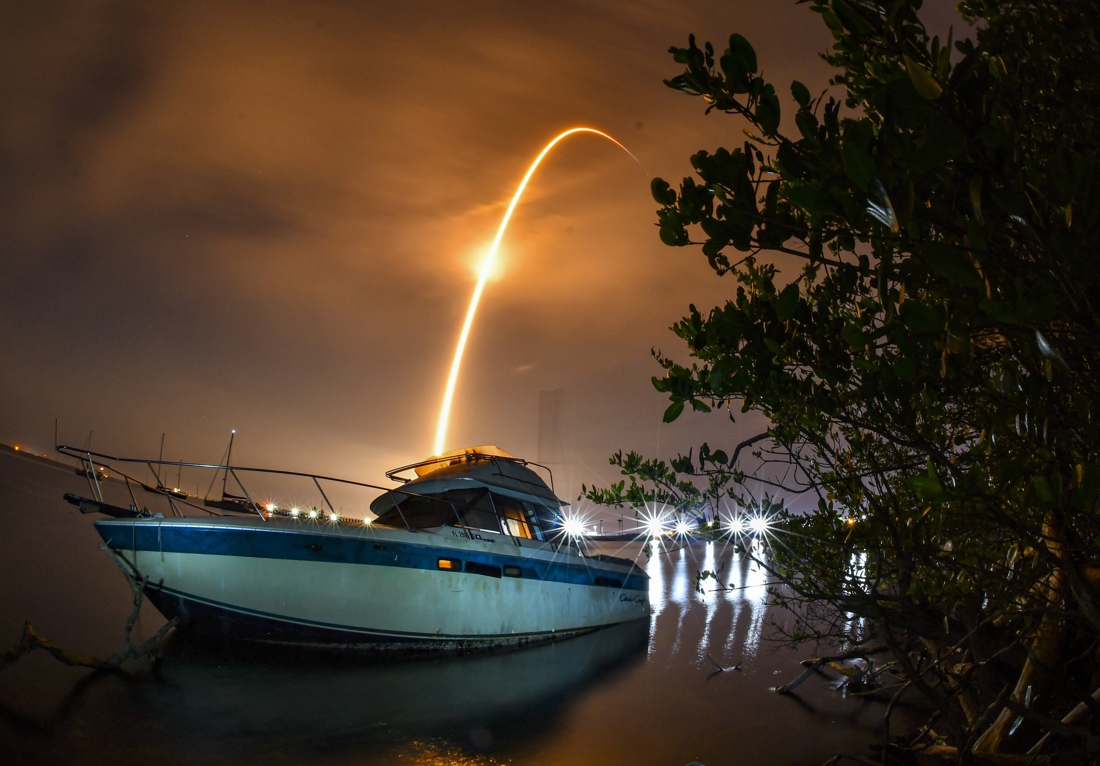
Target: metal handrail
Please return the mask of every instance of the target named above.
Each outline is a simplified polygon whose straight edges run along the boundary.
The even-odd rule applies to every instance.
[[[262,468],[176,461],[152,460],[141,458],[124,458],[63,445],[55,445],[55,450],[62,455],[79,459],[84,463],[92,463],[92,457],[116,463],[144,464],[152,470],[152,465],[196,468],[217,471],[225,471],[233,477],[255,512],[264,521],[268,520],[242,483],[236,472],[278,475],[310,479],[314,482],[331,511],[336,515],[336,511],[320,486],[320,480],[419,498],[435,502],[444,502],[450,505],[461,527],[465,528],[457,509],[483,511],[472,506],[410,491],[402,488],[385,487],[368,483],[304,472]],[[508,535],[505,518],[496,511],[494,505],[494,513],[500,523],[502,534]],[[409,532],[416,532],[402,514],[397,502],[392,500]],[[163,494],[172,503],[170,493],[158,481],[157,494]],[[126,479],[128,488],[130,481],[143,482],[115,468],[114,470]],[[180,500],[184,504],[212,515],[217,515],[205,508]],[[98,491],[98,481],[96,487],[98,499],[102,502],[102,495]],[[173,509],[178,515],[182,514],[173,505]],[[553,530],[544,530],[550,535]],[[518,458],[514,461],[526,463]]]

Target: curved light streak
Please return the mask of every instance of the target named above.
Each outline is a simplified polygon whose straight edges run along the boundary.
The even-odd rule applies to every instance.
[[[515,192],[504,215],[487,257],[483,264],[478,282],[473,293],[456,347],[446,386],[437,429],[434,452],[437,456],[443,453],[445,440],[454,393],[461,366],[464,351],[481,296],[492,267],[498,248],[512,216],[531,178],[546,155],[561,141],[571,135],[579,133],[589,133],[605,138],[620,147],[637,162],[637,158],[623,145],[609,135],[593,128],[577,127],[562,132],[546,145],[531,164]]]

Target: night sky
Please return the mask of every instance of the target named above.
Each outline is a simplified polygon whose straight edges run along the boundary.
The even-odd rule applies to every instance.
[[[672,426],[659,425],[667,401],[650,386],[653,345],[685,358],[682,344],[667,329],[692,303],[709,308],[733,292],[733,282],[715,276],[698,250],[666,248],[657,238],[649,181],[655,174],[674,181],[690,173],[689,156],[698,149],[740,145],[742,125],[662,86],[679,69],[665,51],[692,32],[722,48],[733,30],[752,41],[765,74],[786,98],[793,77],[821,91],[829,72],[818,56],[832,41],[817,15],[789,0],[581,2],[190,2],[4,3],[0,18],[0,441],[48,452],[57,417],[62,440],[109,452],[154,457],[166,432],[166,457],[214,462],[236,427],[235,462],[315,471],[378,483],[385,469],[429,456],[451,354],[479,267],[511,194],[534,154],[559,131],[582,124],[610,132],[638,156],[640,166],[602,138],[571,137],[544,163],[510,227],[473,331],[452,414],[449,447],[491,443],[519,456],[538,459],[541,399],[558,402],[556,422],[542,427],[543,459],[554,459],[561,495],[575,494],[581,483],[616,479],[605,458],[619,447],[666,455],[704,440],[727,445],[762,428],[757,419],[688,415]],[[939,1],[931,26],[946,32],[951,3]]]

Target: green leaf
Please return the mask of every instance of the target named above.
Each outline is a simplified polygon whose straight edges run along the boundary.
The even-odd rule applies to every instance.
[[[682,413],[684,409],[684,401],[677,401],[670,405],[666,410],[663,416],[663,422],[670,423],[676,420]]]
[[[853,34],[858,35],[869,35],[874,32],[874,28],[851,6],[842,0],[833,0],[832,6],[834,11],[841,22],[846,29]]]
[[[766,136],[773,136],[778,131],[781,119],[781,113],[779,101],[771,86],[767,86],[757,105],[755,115],[760,124],[762,130]]]
[[[735,33],[731,35],[729,42],[729,52],[732,57],[741,64],[747,74],[754,74],[757,70],[757,59],[756,54],[751,44],[741,35]]]
[[[811,95],[807,87],[799,81],[792,81],[791,88],[792,95],[799,106],[805,109],[809,106]]]
[[[894,362],[893,369],[896,375],[900,378],[906,380],[914,380],[916,373],[915,367],[912,362],[904,357],[900,357]]]
[[[655,201],[662,205],[669,206],[675,204],[676,200],[676,193],[671,188],[669,183],[658,177],[654,177],[651,182],[651,193]]]
[[[797,283],[791,283],[779,294],[775,308],[778,321],[784,322],[792,318],[798,307],[800,295]]]
[[[1056,502],[1056,496],[1054,491],[1046,477],[1042,476],[1034,476],[1031,481],[1030,487],[1035,494],[1041,504],[1045,507],[1052,507]]]
[[[790,187],[787,192],[787,198],[790,203],[812,215],[835,214],[835,209],[828,197],[819,187],[812,185]]]
[[[916,91],[924,98],[928,100],[936,100],[942,95],[943,91],[941,86],[935,79],[931,72],[905,54],[904,61],[911,82]]]
[[[1073,495],[1073,502],[1076,508],[1083,510],[1096,499],[1100,491],[1100,466],[1095,464],[1091,464],[1081,471],[1082,475],[1081,486]]]
[[[965,287],[978,288],[983,284],[982,278],[967,255],[959,249],[940,242],[926,242],[921,249],[921,259],[934,271],[944,277]]]
[[[1016,324],[1020,321],[1017,316],[1003,302],[986,299],[979,304],[979,308],[994,320],[1006,324]]]
[[[877,169],[873,160],[869,154],[853,140],[847,139],[843,142],[841,150],[842,158],[847,175],[862,191],[866,192],[871,180],[877,176]]]
[[[941,498],[944,493],[944,489],[934,468],[930,459],[927,464],[927,473],[924,475],[918,475],[909,478],[909,485],[926,501],[933,502]]]
[[[854,349],[860,349],[866,346],[866,339],[864,334],[862,328],[854,324],[848,324],[841,330],[841,338],[850,345]]]
[[[938,168],[949,161],[958,157],[965,148],[965,138],[950,118],[943,115],[939,115],[927,121],[928,137],[924,144],[919,148],[913,160],[914,167],[920,172]]]
[[[675,247],[680,246],[687,243],[680,240],[682,239],[678,234],[678,233],[665,226],[661,226],[659,230],[659,237],[664,244]]]
[[[936,310],[915,300],[908,300],[901,306],[900,316],[904,324],[916,332],[926,334],[940,331],[943,327],[943,319]]]

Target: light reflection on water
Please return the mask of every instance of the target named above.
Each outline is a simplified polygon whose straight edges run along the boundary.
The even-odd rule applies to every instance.
[[[702,631],[696,638],[695,663],[705,663],[707,654],[728,656],[736,647],[738,659],[756,657],[762,637],[767,610],[767,573],[747,556],[737,554],[732,545],[724,541],[672,546],[656,541],[650,544],[654,554],[645,562],[645,570],[650,578],[651,613],[647,654],[651,656],[657,651],[659,639],[663,642],[670,627],[661,617],[670,604],[678,606],[669,654],[675,656],[682,650],[686,623],[691,620]],[[726,619],[730,621],[720,650],[711,647],[713,630],[722,630]],[[699,571],[716,572],[719,579],[707,578],[696,588],[695,578]],[[619,555],[630,553],[632,548],[621,546],[601,551]],[[756,547],[752,554],[764,560],[767,551],[762,547]],[[664,632],[658,633],[659,624]]]
[[[705,613],[704,631],[698,647],[697,660],[701,661],[705,656],[709,645],[712,623],[717,610],[718,599],[717,594],[717,587],[708,580],[696,593],[696,599],[704,605]],[[719,569],[716,564],[714,549],[715,549],[715,542],[706,542],[704,548],[704,556],[702,564],[702,570],[710,572],[717,572],[720,583],[725,573]]]
[[[529,766],[631,764],[820,763],[842,749],[859,749],[872,739],[882,711],[862,701],[844,700],[825,684],[809,682],[800,687],[801,706],[768,690],[779,679],[797,676],[801,656],[773,652],[764,642],[766,575],[726,544],[661,545],[647,561],[637,545],[593,551],[637,558],[650,578],[651,616],[620,627],[517,651],[400,662],[267,651],[251,645],[214,648],[174,638],[158,670],[137,666],[129,675],[92,677],[37,653],[0,675],[0,750],[12,764],[78,763],[119,766],[153,763],[269,764],[277,762],[324,766],[371,766],[396,763]],[[121,626],[129,610],[129,591],[112,563],[99,552],[91,521],[60,501],[62,492],[82,492],[79,476],[0,457],[0,509],[7,525],[0,539],[0,558],[19,576],[0,578],[0,645],[16,643],[24,618],[68,648],[106,656],[117,649]],[[708,579],[703,594],[694,590],[698,570],[720,571],[721,591]],[[142,615],[141,630],[151,636],[163,621],[151,609]],[[726,668],[744,659],[743,671],[718,673],[706,655]]]

